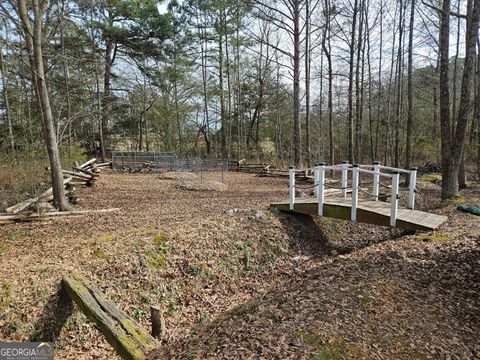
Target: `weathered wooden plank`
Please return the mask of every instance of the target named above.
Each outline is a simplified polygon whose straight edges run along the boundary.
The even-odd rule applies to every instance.
[[[0,220],[20,220],[25,221],[32,220],[41,219],[49,217],[74,216],[86,215],[93,214],[108,213],[117,212],[121,210],[120,208],[108,208],[110,209],[87,210],[62,211],[56,212],[51,212],[43,214],[34,213],[18,214],[8,214],[6,215],[0,214]]]
[[[89,160],[82,164],[77,167],[82,168],[83,168],[83,169],[92,164],[96,162],[98,160],[95,158],[93,158]]]
[[[139,360],[144,359],[149,352],[158,346],[156,340],[132,318],[113,304],[99,288],[92,284],[83,276],[77,273],[73,273],[64,277],[62,281],[62,285],[71,298],[79,307],[88,318],[96,324],[107,340],[122,358],[128,360]]]
[[[63,173],[73,177],[88,180],[92,180],[93,178],[93,176],[77,172],[66,170],[62,170]]]

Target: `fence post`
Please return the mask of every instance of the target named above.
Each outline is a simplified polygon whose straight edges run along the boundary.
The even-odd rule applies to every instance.
[[[319,192],[319,172],[320,170],[319,165],[321,164],[315,164],[314,169],[314,196],[318,196]]]
[[[295,168],[294,166],[290,166],[289,169],[289,196],[290,194],[289,208],[290,210],[294,210],[295,198]]]
[[[393,172],[392,177],[392,182],[391,203],[391,209],[390,224],[391,228],[396,226],[396,222],[398,209],[398,201],[399,179],[399,173],[397,172]]]
[[[351,218],[352,222],[356,222],[357,218],[358,195],[359,171],[358,165],[353,165],[352,174],[352,197]]]
[[[342,166],[342,171],[341,186],[342,190],[341,188],[342,197],[345,198],[347,195],[347,189],[348,171],[348,161],[343,161]]]
[[[325,165],[324,163],[320,163],[318,167],[316,169],[318,168],[318,183],[317,181],[318,187],[317,185],[318,191],[318,214],[319,216],[323,216],[324,195],[325,173]]]
[[[379,184],[380,176],[379,174],[381,170],[380,166],[380,162],[374,162],[374,170],[375,174],[373,176],[373,193],[374,201],[378,201],[379,197]]]
[[[413,210],[415,206],[415,198],[416,186],[417,170],[418,170],[415,166],[413,169],[412,167],[410,171],[409,188],[408,208]]]

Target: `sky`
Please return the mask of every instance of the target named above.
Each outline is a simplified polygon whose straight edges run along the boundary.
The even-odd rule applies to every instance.
[[[167,6],[168,8],[169,0],[159,0],[161,1],[157,2],[157,8],[159,13],[162,14],[162,15],[167,13],[168,11]],[[178,0],[178,3],[181,4],[182,4],[183,1],[182,0]]]

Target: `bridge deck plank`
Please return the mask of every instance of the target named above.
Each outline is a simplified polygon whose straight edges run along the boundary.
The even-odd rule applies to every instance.
[[[437,228],[447,220],[448,217],[426,212],[399,207],[396,227],[413,230],[432,230]],[[358,205],[358,221],[388,226],[390,215],[390,203],[379,201],[359,200]],[[324,212],[325,216],[330,217],[348,220],[351,207],[351,198],[331,197],[325,198]],[[295,207],[294,212],[313,214],[318,214],[318,202],[317,198],[297,198],[295,201]],[[273,202],[270,207],[285,211],[289,211],[289,201]]]

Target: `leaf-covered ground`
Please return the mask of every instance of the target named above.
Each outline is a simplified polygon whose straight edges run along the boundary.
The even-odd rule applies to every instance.
[[[59,359],[113,359],[116,355],[98,330],[75,308],[72,316],[63,316],[64,305],[58,303],[58,288],[63,275],[73,270],[82,272],[98,285],[123,309],[149,329],[149,305],[160,304],[165,308],[167,335],[152,358],[165,359],[209,358],[350,359],[467,359],[480,357],[480,218],[455,211],[455,203],[438,207],[438,185],[425,181],[417,198],[422,208],[434,207],[436,212],[449,215],[449,222],[436,232],[402,236],[398,231],[372,226],[328,219],[293,218],[269,213],[268,203],[288,197],[286,179],[260,178],[246,174],[228,174],[228,191],[193,192],[177,189],[175,180],[164,180],[153,174],[120,174],[105,172],[94,188],[78,190],[84,209],[121,207],[119,214],[58,219],[37,223],[0,226],[0,340],[37,340],[55,337]],[[479,205],[478,187],[464,192],[467,203]],[[210,180],[219,180],[215,174]]]

